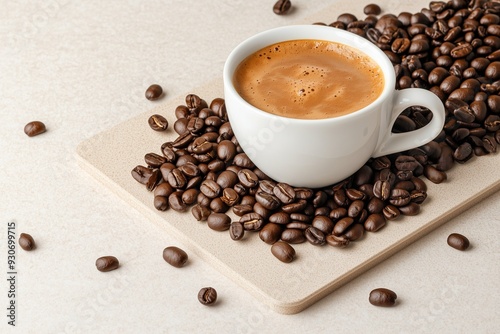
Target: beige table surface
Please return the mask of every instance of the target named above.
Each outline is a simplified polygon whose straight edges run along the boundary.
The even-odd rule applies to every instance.
[[[133,1],[80,2],[57,0],[26,4],[3,0],[0,4],[0,272],[0,332],[39,333],[278,333],[313,332],[500,333],[499,287],[500,275],[500,193],[495,194],[367,272],[299,314],[286,316],[272,312],[248,293],[192,253],[189,265],[181,270],[165,265],[160,252],[168,245],[183,245],[129,206],[78,167],[74,154],[80,142],[158,105],[170,101],[221,75],[225,57],[239,41],[264,29],[292,23],[336,20],[331,15],[331,6],[338,6],[338,14],[348,10],[359,15],[367,1],[294,0],[295,10],[288,16],[280,17],[272,14],[273,1]],[[29,253],[19,250],[16,256],[16,329],[8,325],[7,224],[15,221],[17,233],[32,233],[38,244],[36,251]],[[369,291],[377,287],[386,287],[397,291],[400,303],[394,309],[375,308],[367,302]],[[122,267],[111,273],[100,273],[94,267],[95,258],[106,254],[116,255],[121,261]],[[202,286],[214,286],[220,294],[216,307],[203,307],[195,298]],[[446,245],[446,238],[453,231],[468,236],[473,246],[468,252],[459,252]],[[406,4],[390,0],[381,7],[387,12],[414,11],[426,6],[427,0]],[[48,133],[34,138],[27,138],[22,130],[26,122],[37,119],[47,123]],[[150,83],[160,83],[167,93],[163,101],[149,102],[142,95]]]

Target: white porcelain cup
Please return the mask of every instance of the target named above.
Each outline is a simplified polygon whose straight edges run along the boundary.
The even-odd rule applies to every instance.
[[[262,32],[242,42],[228,56],[223,70],[225,104],[233,131],[241,147],[258,168],[276,181],[287,183],[294,186],[317,188],[330,185],[340,181],[353,174],[371,158],[408,150],[425,144],[435,138],[443,128],[445,115],[443,103],[432,93],[422,89],[412,88],[396,91],[395,86],[396,80],[393,66],[385,54],[376,46],[362,37],[336,28],[317,25],[295,25],[277,28]],[[278,116],[259,109],[246,102],[236,91],[233,84],[233,75],[240,62],[253,53],[267,46],[278,42],[299,39],[326,40],[348,45],[355,48],[375,61],[384,73],[385,84],[381,95],[369,105],[355,112],[342,116],[323,119],[298,119]],[[433,114],[432,120],[425,126],[417,130],[405,133],[392,133],[391,129],[398,116],[405,108],[416,105],[429,108]]]

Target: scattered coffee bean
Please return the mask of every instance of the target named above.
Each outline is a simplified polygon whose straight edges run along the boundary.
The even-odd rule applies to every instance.
[[[287,14],[290,10],[292,5],[290,0],[279,0],[274,4],[273,8],[273,12],[278,15],[283,15]]]
[[[168,122],[166,118],[160,115],[156,114],[153,115],[148,118],[148,123],[151,128],[155,131],[165,131],[168,127]]]
[[[145,93],[145,97],[149,100],[154,101],[152,100],[156,100],[162,96],[163,92],[163,90],[161,86],[156,84],[152,84],[154,85],[149,86]]]
[[[113,256],[105,256],[98,258],[96,261],[96,266],[98,270],[102,272],[106,272],[114,270],[118,268],[119,266],[119,262],[117,258]]]
[[[379,5],[375,4],[369,4],[365,6],[363,10],[364,14],[369,15],[378,15],[381,13],[381,9]]]
[[[292,246],[287,243],[283,241],[278,241],[272,245],[271,250],[272,254],[279,260],[286,263],[292,262],[295,256],[295,250]]]
[[[24,133],[30,137],[36,136],[45,132],[46,131],[46,127],[44,123],[40,121],[34,121],[27,123],[24,128]]]
[[[212,305],[216,302],[217,298],[217,293],[215,289],[211,287],[205,287],[200,290],[198,294],[198,299],[201,304],[206,305]]]
[[[177,247],[173,246],[168,246],[170,247],[166,247],[163,251],[163,257],[166,262],[173,266],[178,268],[183,267],[186,263],[188,259],[188,257],[187,253],[183,250]]]
[[[397,297],[396,293],[388,289],[382,288],[378,288],[371,291],[369,297],[369,301],[372,305],[377,306],[386,307],[390,307],[395,305]]]
[[[30,251],[36,248],[35,242],[33,238],[30,234],[25,233],[21,233],[18,241],[19,245],[22,249],[26,251]]]
[[[468,248],[470,244],[468,239],[464,236],[460,234],[456,233],[453,233],[448,236],[447,241],[448,245],[458,250],[464,251],[464,250],[468,249]]]

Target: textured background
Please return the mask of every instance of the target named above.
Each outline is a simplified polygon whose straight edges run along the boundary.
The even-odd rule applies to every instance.
[[[39,249],[30,253],[20,250],[17,255],[17,332],[30,333],[146,332],[150,333],[219,332],[243,333],[324,331],[355,332],[483,332],[492,333],[500,331],[498,302],[500,273],[498,193],[407,248],[299,314],[290,316],[273,313],[224,276],[192,254],[189,266],[179,270],[165,264],[160,254],[165,246],[181,244],[122,201],[79,168],[74,157],[75,148],[82,141],[159,104],[183,97],[205,82],[221,75],[224,61],[231,49],[241,40],[264,29],[297,22],[334,21],[336,17],[322,17],[322,9],[333,6],[341,13],[347,10],[360,16],[366,1],[293,0],[295,11],[281,18],[272,12],[273,1],[256,0],[142,1],[89,1],[57,0],[29,3],[0,0],[0,310],[7,308],[6,261],[7,222],[15,221],[18,233],[27,232],[35,237]],[[391,309],[375,308],[367,302],[369,290],[381,286],[393,289],[399,296],[399,306]],[[215,308],[202,307],[195,298],[199,288],[208,285],[215,287],[221,298]],[[95,258],[107,254],[116,255],[123,266],[113,273],[103,274],[94,269]],[[459,252],[446,246],[446,237],[453,232],[463,233],[474,246],[467,252]],[[406,4],[391,0],[382,2],[384,12],[416,11],[428,4],[427,0]],[[26,123],[36,119],[46,122],[48,133],[30,139],[21,131]],[[152,83],[160,83],[166,92],[165,99],[153,103],[144,98],[144,90]],[[0,316],[0,333],[9,330],[5,310]]]

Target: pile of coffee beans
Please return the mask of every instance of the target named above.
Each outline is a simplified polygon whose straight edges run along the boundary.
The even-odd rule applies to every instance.
[[[274,181],[257,168],[240,147],[228,121],[224,100],[218,97],[209,103],[195,94],[187,94],[185,103],[175,109],[176,122],[172,125],[178,136],[175,140],[163,143],[160,148],[161,154],[149,153],[144,156],[145,165],[139,165],[132,169],[132,177],[154,193],[154,207],[159,210],[190,211],[197,221],[206,221],[210,228],[217,231],[228,231],[232,240],[241,240],[249,232],[257,232],[263,241],[275,246],[272,252],[280,261],[291,262],[296,252],[289,244],[308,242],[316,246],[328,245],[342,248],[359,239],[367,232],[375,232],[402,215],[410,216],[418,214],[427,196],[427,187],[421,176],[437,184],[447,180],[446,172],[457,163],[464,163],[474,157],[495,153],[500,142],[500,3],[489,1],[472,1],[454,0],[446,2],[435,1],[417,13],[385,14],[379,18],[372,14],[361,20],[349,13],[341,14],[330,26],[350,31],[366,38],[381,48],[393,63],[397,79],[397,89],[416,87],[430,90],[442,100],[446,108],[446,123],[440,135],[432,141],[418,148],[370,160],[352,176],[334,185],[318,189],[295,187]],[[395,122],[393,132],[412,131],[426,125],[432,116],[428,109],[419,106],[406,109]],[[366,12],[378,13],[377,7],[371,6]],[[239,218],[231,219],[230,212]]]

